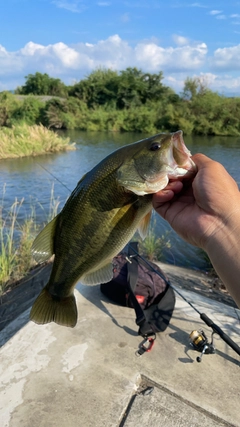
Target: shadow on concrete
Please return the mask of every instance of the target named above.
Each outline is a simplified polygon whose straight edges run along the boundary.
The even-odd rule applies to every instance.
[[[124,326],[120,325],[118,321],[107,308],[104,304],[104,303],[108,303],[112,305],[116,305],[117,306],[124,311],[125,307],[121,307],[116,304],[108,299],[100,290],[100,285],[98,285],[90,286],[79,283],[76,287],[80,294],[89,301],[102,311],[104,313],[108,315],[116,326],[124,330],[129,334],[134,336],[138,335],[137,331],[138,327],[136,325],[136,331],[126,326]],[[132,308],[132,312],[133,320],[135,317],[135,313],[133,309]],[[126,308],[127,311],[130,308]]]
[[[14,287],[8,289],[7,292],[0,297],[0,328],[1,334],[0,343],[0,347],[6,343],[12,336],[28,323],[29,319],[28,315],[26,312],[32,305],[38,295],[47,282],[52,268],[52,263],[41,265],[30,271],[28,275],[17,283]]]
[[[51,264],[46,264],[48,265],[38,267],[37,269],[32,271],[30,275],[19,283],[16,287],[12,289],[0,298],[0,329],[1,333],[0,342],[0,347],[2,346],[18,332],[22,328],[29,322],[29,312],[37,296],[48,281],[52,266]],[[127,326],[120,325],[117,320],[104,305],[104,302],[113,305],[101,292],[99,285],[89,286],[78,283],[76,287],[80,294],[111,318],[113,323],[130,335],[137,336],[137,326],[135,331]],[[132,309],[133,319],[135,314]]]

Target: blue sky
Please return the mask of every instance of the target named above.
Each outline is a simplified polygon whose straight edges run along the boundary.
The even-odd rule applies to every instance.
[[[165,83],[178,92],[182,90],[186,77],[199,77],[207,84],[209,88],[225,95],[240,96],[240,1],[205,0],[200,2],[175,0],[162,1],[150,0],[121,1],[115,0],[0,0],[0,90],[11,90],[25,83],[25,76],[36,71],[48,73],[52,77],[58,77],[66,84],[73,84],[86,76],[97,67],[111,68],[115,70],[122,70],[128,67],[136,67],[152,73],[163,71]]]

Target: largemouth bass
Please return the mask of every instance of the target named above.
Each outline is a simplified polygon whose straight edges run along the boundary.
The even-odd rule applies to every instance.
[[[32,253],[37,262],[45,261],[55,254],[52,270],[49,281],[36,300],[30,314],[30,319],[39,324],[44,324],[53,321],[61,325],[73,327],[77,324],[77,309],[74,294],[74,288],[78,280],[87,284],[94,284],[107,282],[112,279],[112,258],[120,252],[138,229],[143,238],[146,234],[152,211],[152,195],[165,187],[171,179],[176,179],[188,173],[193,173],[196,168],[184,143],[181,131],[170,134],[162,133],[123,147],[113,152],[97,165],[80,180],[61,211],[40,233],[36,238],[32,247]]]

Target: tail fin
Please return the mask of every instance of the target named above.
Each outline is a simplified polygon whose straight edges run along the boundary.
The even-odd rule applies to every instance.
[[[75,298],[73,294],[68,297],[64,298],[59,298],[51,295],[45,287],[41,292],[34,303],[30,313],[30,319],[38,324],[44,324],[54,322],[60,325],[64,326],[73,327],[76,325],[78,316],[76,302]]]

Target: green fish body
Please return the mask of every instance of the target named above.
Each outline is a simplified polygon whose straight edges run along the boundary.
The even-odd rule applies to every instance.
[[[54,262],[49,281],[36,300],[29,317],[39,325],[53,321],[61,325],[75,327],[77,320],[77,309],[74,294],[74,288],[79,279],[82,283],[91,284],[107,282],[112,279],[112,258],[121,251],[138,229],[143,238],[146,234],[147,227],[150,220],[152,207],[152,194],[164,188],[171,178],[176,178],[194,170],[195,166],[190,157],[190,152],[186,149],[182,137],[182,131],[171,134],[159,134],[155,136],[123,147],[112,153],[97,165],[80,180],[60,213],[42,230],[33,243],[32,250],[33,256],[38,262],[47,260],[54,254]]]

